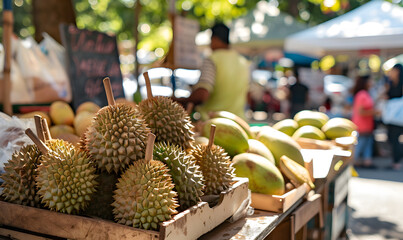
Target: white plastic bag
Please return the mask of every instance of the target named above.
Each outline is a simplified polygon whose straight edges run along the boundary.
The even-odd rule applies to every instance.
[[[384,124],[391,124],[399,126],[403,126],[403,97],[399,98],[395,98],[391,99],[386,102],[384,110],[382,112],[382,120]]]
[[[46,103],[59,100],[71,101],[71,93],[68,79],[63,67],[60,66],[59,62],[56,57],[49,58],[43,54],[35,41],[31,38],[27,38],[26,40],[20,41],[21,45],[16,52],[16,64],[20,67],[21,73],[34,96],[34,103]]]
[[[33,93],[30,89],[29,83],[27,83],[22,75],[19,67],[15,60],[12,57],[11,62],[11,72],[10,77],[11,85],[10,100],[12,104],[19,104],[32,103],[34,99]],[[0,46],[0,59],[1,57],[0,64],[0,79],[4,78],[3,77],[4,61],[4,53],[2,50],[3,46]],[[12,39],[12,56],[20,44],[18,39]],[[3,98],[2,94],[3,92],[1,89],[0,94],[0,102]]]
[[[11,157],[14,152],[18,150],[23,146],[27,144],[33,144],[29,137],[25,134],[25,130],[30,127],[35,133],[36,131],[35,124],[33,118],[27,119],[20,119],[14,116],[12,117],[0,112],[0,174],[4,172],[4,165]]]
[[[55,40],[48,34],[44,32],[43,34],[42,32],[43,40],[38,44],[41,49],[47,56],[49,52],[52,52],[57,58],[61,66],[65,68],[66,72],[67,71],[66,64],[66,52],[64,47]]]
[[[41,43],[41,46],[37,45],[35,41],[31,37],[29,40],[33,42],[32,48],[35,53],[37,57],[41,59],[42,66],[42,70],[52,81],[56,85],[52,86],[57,90],[60,99],[69,102],[72,100],[72,96],[71,92],[70,83],[67,73],[64,66],[60,62],[59,58],[57,54],[61,54],[60,51],[60,47],[63,48],[62,46],[56,46],[56,40],[52,42],[49,38],[52,38],[48,35],[48,42]],[[50,46],[45,45],[50,43]]]

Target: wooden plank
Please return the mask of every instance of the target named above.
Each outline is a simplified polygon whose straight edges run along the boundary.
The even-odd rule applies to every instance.
[[[303,184],[297,188],[295,188],[288,192],[282,195],[269,195],[256,193],[252,193],[252,202],[251,206],[257,209],[268,211],[277,212],[285,212],[293,205],[298,201],[296,200],[303,198],[306,194],[308,192],[309,188],[307,184]]]
[[[331,226],[332,224],[331,235],[331,240],[335,240],[339,238],[338,237],[342,232],[343,229],[345,229],[346,223],[346,214],[347,203],[345,202],[341,204],[340,205],[338,208],[334,208],[332,212],[332,221]]]
[[[301,152],[303,156],[305,161],[312,159],[313,163],[313,175],[315,179],[319,179],[323,178],[332,179],[336,171],[335,168],[336,164],[341,160],[345,163],[350,161],[352,156],[350,151],[347,151],[339,149],[324,150],[318,149],[302,149]]]
[[[253,215],[239,220],[233,223],[226,222],[222,224],[210,232],[206,234],[199,238],[199,240],[209,240],[213,239],[215,240],[234,239],[241,240],[262,239],[270,233],[275,227],[278,223],[279,217],[280,215],[275,213],[256,210]]]
[[[215,206],[211,208],[209,206],[205,201],[177,215],[172,220],[161,223],[160,239],[173,240],[178,240],[195,239],[216,227],[230,217],[241,207],[245,200],[247,201],[248,193],[248,179],[244,178],[237,178],[237,182],[229,189],[221,193],[219,203]],[[246,201],[244,207],[245,209],[247,206]]]
[[[0,224],[28,230],[29,231],[41,233],[48,235],[71,239],[135,239],[154,240],[158,239],[158,232],[149,231],[137,229],[108,221],[78,216],[59,213],[47,210],[41,209],[18,205],[0,201],[0,209],[2,213],[0,216]]]
[[[12,239],[19,240],[17,239],[28,240],[50,240],[50,238],[43,237],[30,234],[18,231],[16,231],[0,227],[0,236],[3,236]]]
[[[327,150],[332,148],[335,147],[335,142],[330,140],[320,140],[305,138],[298,138],[296,140],[303,150],[304,149],[320,149]]]
[[[295,235],[294,235],[292,231],[293,225],[292,227],[293,221],[292,217],[290,217],[280,223],[267,238],[264,239],[267,240],[294,240]]]
[[[308,170],[310,178],[312,182],[315,182],[315,179],[313,175],[313,160],[312,158],[306,159],[304,157],[304,167]]]
[[[206,202],[202,202],[195,206],[175,216],[172,220],[162,223],[160,232],[143,230],[100,219],[94,219],[80,216],[64,214],[47,210],[18,205],[0,201],[0,224],[30,231],[63,238],[74,239],[134,239],[149,240],[164,239],[168,240],[173,239],[177,240],[184,239],[194,239],[209,231],[220,224],[235,213],[243,203],[245,209],[248,205],[248,178],[236,178],[233,186],[229,189],[221,193],[218,204],[211,209]]]
[[[351,177],[351,171],[350,167],[345,168],[341,174],[335,179],[334,186],[334,191],[333,195],[334,199],[333,205],[335,208],[339,206],[344,200],[347,197],[348,193],[348,183]]]
[[[225,222],[213,230],[199,238],[199,240],[242,240],[261,240],[266,238],[271,232],[275,230],[280,223],[284,220],[302,203],[303,199],[301,198],[287,211],[283,213],[277,213],[258,210],[254,211],[253,215],[243,218],[233,223]]]
[[[295,222],[294,224],[295,228],[294,229],[294,233],[297,233],[301,228],[307,224],[309,220],[313,218],[314,216],[319,214],[322,210],[322,201],[321,196],[320,194],[316,194],[312,196],[304,203],[299,207],[295,210],[293,214]]]

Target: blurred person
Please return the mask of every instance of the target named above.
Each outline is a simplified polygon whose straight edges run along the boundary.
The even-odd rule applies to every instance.
[[[249,87],[250,71],[250,65],[249,61],[234,50],[230,49],[229,36],[229,28],[221,23],[219,23],[212,27],[212,33],[210,46],[213,51],[212,55],[203,62],[201,70],[201,74],[199,82],[194,87],[192,93],[188,98],[175,98],[173,99],[184,105],[190,102],[197,105],[196,109],[201,115],[202,119],[207,118],[207,114],[212,111],[227,111],[237,115],[245,119],[244,113],[247,101],[247,96]]]
[[[306,105],[308,101],[309,88],[304,84],[300,82],[298,71],[298,69],[294,70],[295,83],[290,85],[289,88],[288,97],[290,104],[290,117],[293,118],[295,114],[302,110],[306,109]]]
[[[403,66],[400,64],[396,64],[388,73],[388,78],[389,80],[386,85],[386,94],[388,99],[399,98],[403,96]],[[392,154],[393,162],[391,168],[398,171],[401,167],[400,160],[403,154],[402,145],[399,141],[399,137],[403,132],[403,127],[391,124],[387,124],[388,137],[388,141],[392,148]]]
[[[357,125],[358,137],[358,142],[355,151],[355,165],[358,167],[375,168],[372,162],[373,152],[372,153],[374,141],[373,135],[374,127],[374,116],[380,113],[379,111],[374,109],[374,103],[369,93],[369,90],[372,86],[372,81],[369,75],[359,76],[356,78],[355,85],[353,89],[353,98],[352,117],[352,121]],[[361,164],[361,157],[364,160]]]

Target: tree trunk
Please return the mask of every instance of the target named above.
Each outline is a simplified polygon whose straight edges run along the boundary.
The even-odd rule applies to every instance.
[[[71,0],[33,0],[32,4],[33,14],[33,19],[35,30],[35,39],[39,42],[43,38],[41,33],[46,32],[53,38],[61,44],[61,39],[59,29],[59,24],[61,23],[72,24],[76,25],[74,8]]]
[[[287,11],[290,15],[294,17],[298,17],[299,16],[299,12],[298,7],[299,0],[288,0],[288,11]]]

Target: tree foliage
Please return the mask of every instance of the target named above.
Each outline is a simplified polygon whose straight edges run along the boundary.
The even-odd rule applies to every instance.
[[[167,50],[172,33],[168,15],[169,5],[171,0],[72,0],[75,8],[77,19],[77,24],[79,28],[83,28],[116,34],[119,40],[129,39],[133,39],[135,10],[136,1],[140,1],[142,7],[138,27],[141,40],[138,47],[150,50],[161,48]],[[233,19],[241,16],[254,8],[256,4],[259,0],[216,0],[212,1],[200,0],[176,0],[175,5],[176,13],[182,15],[198,20],[202,31],[211,26],[217,21],[228,23]],[[289,13],[300,21],[311,25],[315,25],[345,13],[369,1],[370,0],[269,0],[276,4],[280,10]],[[35,30],[32,23],[32,14],[31,0],[14,0],[14,16],[15,20],[14,29],[16,34],[21,37],[26,37],[33,34]],[[403,6],[403,0],[399,2]]]

